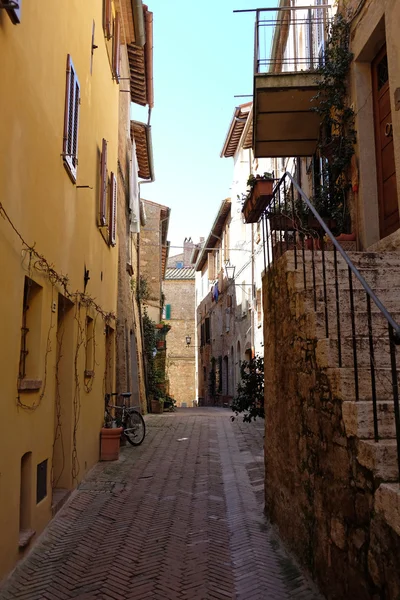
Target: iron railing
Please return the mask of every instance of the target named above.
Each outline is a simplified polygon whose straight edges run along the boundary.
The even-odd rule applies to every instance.
[[[256,10],[254,68],[255,73],[274,73],[316,70],[324,63],[324,51],[328,28],[330,4],[317,4],[309,6],[286,7]]]
[[[333,336],[337,343],[334,367],[344,367],[344,327],[350,332],[351,344],[350,359],[348,347],[346,361],[351,360],[351,367],[354,372],[354,399],[359,402],[361,377],[360,358],[364,369],[369,370],[370,392],[368,399],[372,398],[373,421],[373,439],[378,443],[381,438],[379,433],[378,410],[379,394],[391,397],[393,401],[398,466],[400,482],[400,418],[397,361],[397,347],[400,343],[400,326],[390,313],[354,264],[349,255],[338,241],[297,182],[290,173],[286,172],[274,187],[271,200],[261,218],[265,269],[270,268],[281,255],[289,250],[293,251],[295,271],[302,270],[302,286],[305,292],[309,292],[315,313],[322,314],[322,322],[318,321],[323,328],[326,338]],[[346,288],[343,284],[343,277],[339,277],[339,270],[346,279]],[[366,389],[366,381],[362,381],[363,395]],[[388,287],[393,293],[393,287],[389,281]],[[372,310],[373,303],[378,309]]]

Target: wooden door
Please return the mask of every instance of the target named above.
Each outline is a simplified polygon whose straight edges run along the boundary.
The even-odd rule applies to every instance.
[[[399,228],[399,213],[393,140],[393,132],[390,101],[390,94],[386,46],[384,46],[372,62],[372,83],[374,114],[378,188],[380,238],[385,237]]]

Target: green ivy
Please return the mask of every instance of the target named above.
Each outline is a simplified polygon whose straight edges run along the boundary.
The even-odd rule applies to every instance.
[[[350,35],[350,23],[339,12],[330,25],[325,52],[325,64],[321,67],[317,93],[314,99],[318,101],[318,107],[314,109],[321,116],[321,132],[319,146],[320,155],[326,159],[321,172],[322,183],[315,191],[314,204],[321,216],[328,217],[335,220],[337,232],[346,232],[351,226],[347,200],[349,190],[351,189],[350,166],[356,140],[356,132],[354,127],[355,119],[354,111],[348,104],[348,76],[353,57],[349,49]]]

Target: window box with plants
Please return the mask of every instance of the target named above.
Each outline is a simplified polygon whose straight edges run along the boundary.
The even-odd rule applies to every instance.
[[[258,222],[262,214],[272,198],[274,180],[271,174],[266,172],[263,176],[257,175],[258,176],[250,175],[250,176],[247,182],[247,194],[243,197],[244,201],[242,211],[246,223],[254,223]]]

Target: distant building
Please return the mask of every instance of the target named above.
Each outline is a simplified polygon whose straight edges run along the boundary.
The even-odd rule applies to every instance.
[[[193,407],[196,398],[195,379],[195,270],[193,266],[185,267],[167,268],[163,284],[163,290],[165,299],[164,314],[164,319],[171,328],[167,338],[166,373],[168,383],[169,395],[176,400],[177,406],[186,407]]]
[[[162,281],[165,274],[168,259],[169,245],[167,238],[170,213],[170,208],[148,200],[143,200],[143,203],[146,216],[146,224],[141,228],[139,242],[140,246],[139,250],[140,262],[140,279],[138,283],[140,287],[143,301],[147,308],[149,317],[157,324],[161,321],[163,301],[162,298]]]
[[[183,252],[173,256],[169,257],[167,265],[168,268],[175,268],[179,269],[192,266],[191,259],[192,253],[196,243],[193,242],[191,237],[187,238],[185,237],[183,244]],[[200,238],[200,243],[204,242],[204,238]]]

